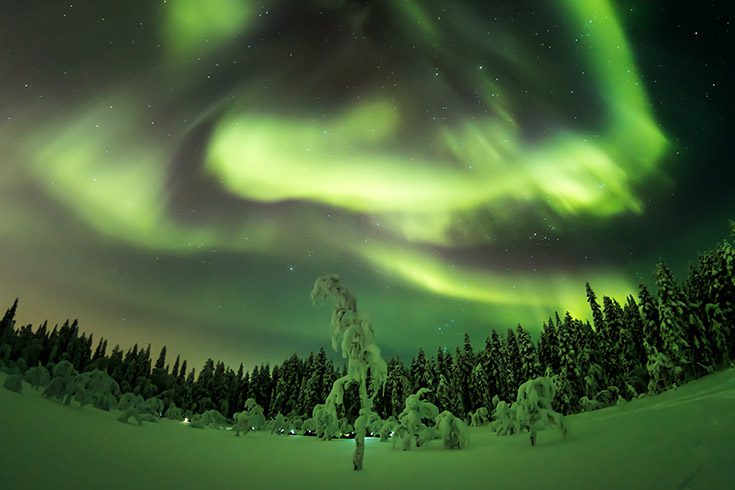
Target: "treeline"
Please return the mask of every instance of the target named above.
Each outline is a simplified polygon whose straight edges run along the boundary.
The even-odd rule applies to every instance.
[[[432,391],[424,398],[462,418],[481,407],[492,409],[498,400],[514,401],[518,387],[525,381],[544,374],[551,376],[559,389],[554,408],[566,414],[594,408],[647,393],[659,392],[729,365],[735,354],[735,225],[731,224],[731,236],[700,256],[683,282],[677,283],[670,269],[661,261],[654,270],[655,292],[641,285],[637,297],[628,296],[623,303],[605,296],[600,303],[589,284],[585,285],[593,323],[574,318],[571,314],[555,315],[543,324],[538,343],[522,325],[501,333],[492,329],[482,349],[475,352],[466,333],[463,345],[452,352],[439,348],[434,356],[420,350],[407,366],[398,357],[388,362],[388,377],[383,391],[375,398],[374,409],[383,419],[400,414],[408,395],[423,387]],[[128,392],[162,400],[165,408],[174,405],[190,415],[216,409],[228,418],[244,409],[246,399],[253,397],[270,419],[279,414],[309,418],[315,405],[324,402],[334,380],[343,374],[344,368],[337,368],[322,349],[303,358],[295,354],[279,365],[259,365],[246,373],[242,364],[235,370],[209,358],[198,374],[177,356],[171,364],[164,346],[153,363],[149,345],[144,350],[136,345],[124,352],[118,345],[109,351],[105,338],[94,344],[93,336],[81,333],[76,321],[49,329],[46,322],[34,330],[31,325],[15,328],[16,301],[0,321],[0,364],[9,372],[24,372],[32,366],[51,366],[66,359],[79,374],[97,369],[106,372],[119,385],[120,393]],[[345,394],[344,415],[351,421],[356,417],[359,403],[356,386]]]

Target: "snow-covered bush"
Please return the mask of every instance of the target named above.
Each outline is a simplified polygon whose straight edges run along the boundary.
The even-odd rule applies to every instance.
[[[121,412],[117,420],[127,424],[132,417],[140,426],[143,421],[156,422],[158,417],[150,413],[146,402],[142,396],[127,392],[129,393],[122,394],[119,400],[117,407]]]
[[[430,391],[428,388],[421,388],[414,394],[408,396],[405,403],[405,407],[398,418],[398,424],[394,429],[394,448],[397,441],[404,450],[409,450],[414,447],[419,447],[434,438],[435,434],[434,424],[436,418],[439,414],[438,408],[432,403],[421,399],[422,395]]]
[[[280,413],[278,413],[275,418],[268,423],[268,427],[271,434],[284,434],[289,428],[289,424],[285,417]]]
[[[551,426],[556,426],[563,438],[567,438],[569,430],[564,416],[554,411],[551,405],[556,393],[556,387],[549,377],[539,377],[523,383],[519,388],[517,399],[513,405],[520,428],[529,432],[531,445],[535,445],[538,430]]]
[[[379,415],[371,410],[366,413],[361,410],[360,414],[358,416],[355,421],[354,428],[355,433],[362,431],[369,435],[370,434],[377,432],[379,425],[380,427],[381,421]]]
[[[602,369],[597,363],[592,363],[588,369],[584,378],[585,384],[585,392],[588,400],[594,399],[599,390],[600,386],[604,386],[603,381],[605,377]]]
[[[4,382],[4,387],[9,390],[14,392],[21,393],[22,391],[22,376],[19,374],[14,374],[7,376]]]
[[[50,381],[51,377],[49,371],[43,366],[38,365],[32,368],[28,369],[24,375],[24,379],[35,389],[38,389],[42,387],[46,387]]]
[[[436,420],[438,432],[443,441],[444,448],[449,449],[461,449],[469,446],[469,430],[465,422],[455,416],[450,412],[445,410],[437,416]]]
[[[333,405],[323,404],[317,404],[312,411],[312,416],[314,423],[314,429],[318,438],[324,440],[329,440],[335,437],[339,434],[339,422]]]
[[[346,417],[342,417],[344,418],[339,419],[338,423],[339,429],[339,435],[342,436],[348,435],[353,433],[355,429]]]
[[[617,403],[618,399],[621,398],[621,390],[616,386],[608,386],[607,388],[601,391],[597,394],[596,399],[601,406],[604,407],[611,406]]]
[[[266,420],[264,414],[263,408],[256,402],[254,398],[250,398],[246,400],[245,406],[245,410],[248,415],[248,419],[250,423],[251,429],[257,431],[264,429],[266,424]]]
[[[17,374],[19,374],[23,375],[28,369],[27,363],[26,359],[25,359],[21,357],[15,361],[15,367]]]
[[[508,405],[508,403],[504,401],[499,401],[496,406],[492,414],[493,420],[491,425],[496,434],[502,436],[516,434],[520,429],[516,414],[516,410],[515,406]]]
[[[69,361],[63,360],[54,365],[52,372],[52,377],[48,385],[42,394],[43,397],[57,400],[68,406],[71,402],[75,388],[75,378],[77,374],[72,364]]]
[[[493,410],[497,407],[500,402],[500,399],[498,395],[496,394],[492,397],[491,402]]]
[[[618,396],[618,398],[616,402],[616,406],[620,408],[624,411],[626,410],[627,404],[627,400],[621,396]]]
[[[117,396],[120,392],[117,383],[105,372],[97,369],[77,375],[74,381],[74,399],[82,406],[90,404],[99,409],[108,411],[117,404]]]
[[[387,442],[391,436],[398,424],[397,419],[392,415],[386,420],[381,422],[378,431],[380,438],[380,442]]]
[[[470,420],[470,424],[472,427],[476,427],[484,425],[488,422],[488,411],[486,407],[479,407],[476,411],[469,413]]]
[[[316,432],[316,426],[314,418],[310,417],[303,421],[300,429],[303,435],[314,435]]]
[[[234,415],[235,424],[232,426],[236,436],[239,436],[241,431],[246,434],[251,430],[256,431],[264,429],[266,426],[266,422],[262,407],[256,402],[254,398],[247,398],[245,405],[245,410]]]
[[[218,430],[224,429],[227,422],[226,419],[219,411],[212,409],[213,410],[208,410],[201,414],[197,414],[193,416],[190,422],[190,427],[199,429],[208,428]]]
[[[242,433],[246,434],[251,431],[251,427],[248,422],[248,417],[247,412],[243,411],[234,414],[234,423],[232,429],[235,433],[235,436],[239,437],[241,432]]]
[[[681,376],[682,367],[674,366],[668,356],[660,352],[657,352],[648,360],[646,368],[649,374],[648,392],[653,393],[660,393],[677,384],[675,380]]]
[[[159,417],[161,417],[163,411],[164,405],[163,401],[156,397],[153,397],[146,400],[146,404],[149,412],[150,413]]]
[[[580,406],[582,407],[583,411],[588,412],[600,409],[602,406],[595,398],[589,400],[587,396],[583,396],[580,400]]]
[[[287,424],[288,425],[290,430],[292,430],[295,432],[301,431],[303,423],[303,419],[300,417],[296,415],[294,415],[288,419]]]
[[[168,408],[165,413],[165,418],[172,420],[183,420],[184,416],[183,410],[172,403]]]
[[[7,372],[11,362],[10,358],[12,350],[9,344],[0,344],[0,370]]]

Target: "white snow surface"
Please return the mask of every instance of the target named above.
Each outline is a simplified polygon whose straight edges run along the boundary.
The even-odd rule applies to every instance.
[[[263,431],[236,438],[230,430],[194,430],[181,423],[165,420],[140,426],[118,423],[113,412],[104,412],[90,407],[64,406],[42,398],[26,384],[21,394],[0,388],[0,487],[7,489],[123,489],[134,488],[179,489],[390,489],[394,488],[439,489],[668,489],[711,490],[735,488],[735,369],[728,369],[662,394],[629,402],[623,411],[619,406],[568,417],[570,436],[565,442],[554,429],[539,432],[537,447],[531,447],[526,433],[498,438],[487,426],[470,429],[470,447],[462,450],[444,450],[440,439],[418,449],[404,452],[374,438],[367,439],[364,471],[352,471],[353,440],[320,441],[313,437],[272,435]],[[0,373],[0,387],[6,377]]]

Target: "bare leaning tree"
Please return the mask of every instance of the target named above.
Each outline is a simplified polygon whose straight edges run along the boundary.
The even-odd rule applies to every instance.
[[[340,343],[342,356],[348,360],[347,374],[335,381],[325,403],[326,409],[336,413],[336,407],[342,404],[345,387],[352,382],[357,382],[359,387],[360,407],[359,415],[355,422],[356,435],[355,440],[356,445],[353,457],[353,470],[358,471],[363,469],[366,428],[370,422],[377,419],[377,415],[372,411],[373,398],[384,385],[387,377],[387,365],[381,355],[381,351],[374,342],[374,331],[369,321],[358,314],[356,300],[353,293],[341,284],[339,274],[318,277],[311,293],[311,299],[315,305],[323,302],[327,297],[332,296],[336,302],[331,321],[332,328],[331,343],[336,352]],[[371,379],[369,395],[367,383],[368,375]]]

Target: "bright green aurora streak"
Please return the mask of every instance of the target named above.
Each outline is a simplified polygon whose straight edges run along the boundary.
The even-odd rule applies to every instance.
[[[199,258],[206,250],[219,250],[247,264],[288,264],[311,275],[349,270],[400,289],[416,300],[467,305],[465,320],[507,329],[496,321],[524,321],[532,329],[560,307],[586,318],[583,285],[589,279],[601,293],[619,298],[636,291],[638,281],[624,270],[611,271],[602,264],[516,268],[503,265],[499,257],[480,253],[462,258],[467,249],[495,255],[509,235],[544,224],[550,234],[574,227],[577,221],[596,223],[646,211],[640,188],[666,179],[660,165],[669,145],[653,114],[631,47],[612,3],[605,0],[552,1],[555,18],[565,21],[557,46],[529,47],[527,31],[470,21],[472,10],[458,5],[446,13],[437,2],[402,1],[381,3],[380,15],[393,19],[400,32],[393,42],[369,39],[371,11],[345,14],[342,2],[318,2],[321,15],[343,15],[352,33],[334,47],[312,52],[298,41],[298,33],[277,29],[282,1],[167,1],[156,14],[157,68],[120,80],[106,81],[99,90],[64,107],[63,116],[44,121],[43,109],[30,110],[8,127],[0,142],[15,149],[23,174],[94,232],[146,254]],[[176,197],[185,184],[175,176],[183,174],[217,189],[219,202],[237,203],[209,216],[183,215]],[[242,306],[267,327],[285,331],[292,318],[268,315],[266,305]],[[361,75],[342,83],[349,68],[388,74],[371,81]],[[200,310],[196,304],[173,307],[175,296],[165,291],[161,309]],[[382,319],[398,324],[400,315],[393,310]]]

